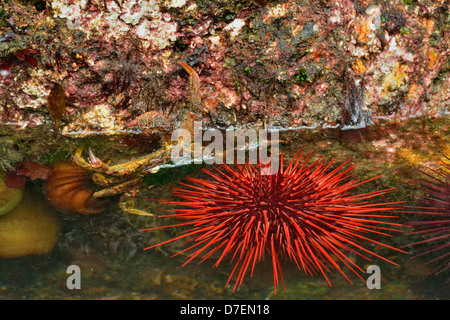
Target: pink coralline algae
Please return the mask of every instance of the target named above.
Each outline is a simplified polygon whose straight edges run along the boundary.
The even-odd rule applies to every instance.
[[[177,63],[183,61],[197,72],[199,79],[199,96],[209,112],[208,126],[265,125],[288,128],[309,127],[364,127],[380,119],[403,119],[425,115],[439,117],[448,115],[450,98],[448,73],[449,35],[442,18],[448,10],[448,1],[416,1],[384,0],[376,2],[351,0],[319,2],[283,1],[242,1],[238,6],[233,2],[206,0],[202,1],[184,0],[159,1],[153,0],[88,1],[50,0],[44,10],[38,10],[33,5],[11,0],[5,7],[6,18],[14,20],[14,26],[4,29],[9,36],[0,38],[0,50],[5,53],[1,68],[2,74],[9,74],[0,88],[0,119],[21,128],[30,125],[30,113],[42,118],[41,124],[49,123],[50,115],[42,111],[53,82],[61,83],[67,95],[63,133],[98,131],[127,130],[127,123],[148,112],[170,110],[176,119],[186,107],[190,108],[189,77]],[[32,66],[11,77],[12,60],[23,61]],[[115,124],[95,125],[103,115],[94,115],[107,109]],[[82,118],[83,129],[72,122]]]
[[[77,29],[87,33],[95,32],[95,28],[101,28],[103,33],[103,37],[108,40],[117,39],[128,36],[135,36],[141,40],[143,45],[146,49],[150,47],[161,50],[170,45],[170,41],[176,40],[177,23],[172,21],[170,15],[162,12],[157,1],[151,0],[109,1],[92,1],[88,3],[74,3],[68,0],[57,1],[52,1],[52,7],[56,16],[60,18],[65,18],[68,28],[75,30]]]

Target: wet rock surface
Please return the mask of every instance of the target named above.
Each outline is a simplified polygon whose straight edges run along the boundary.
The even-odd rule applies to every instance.
[[[83,1],[76,4],[68,0],[49,1],[5,1],[1,9],[1,35],[0,50],[2,62],[0,93],[0,121],[15,128],[50,124],[52,114],[47,105],[47,98],[55,82],[65,88],[66,108],[61,120],[63,133],[68,134],[79,131],[89,133],[124,129],[129,121],[148,111],[169,109],[177,115],[188,103],[187,77],[177,62],[184,61],[199,73],[201,98],[212,115],[209,126],[254,125],[265,124],[286,127],[347,125],[344,114],[348,109],[349,92],[355,82],[362,98],[353,113],[370,114],[370,121],[380,118],[401,119],[427,114],[433,116],[448,115],[449,87],[448,73],[449,5],[446,1],[411,1],[389,0],[375,2],[367,1],[267,1],[263,2],[207,0],[159,1]],[[364,119],[351,125],[364,126],[369,120]],[[108,109],[108,120],[104,120],[103,111]],[[27,49],[28,59],[19,54]]]

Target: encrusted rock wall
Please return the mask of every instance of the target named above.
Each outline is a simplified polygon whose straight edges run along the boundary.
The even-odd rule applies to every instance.
[[[39,126],[52,131],[52,110],[47,101],[50,90],[58,83],[63,86],[66,98],[61,124],[62,134],[86,134],[92,132],[117,133],[127,129],[126,124],[145,112],[156,110],[165,114],[177,115],[190,106],[188,75],[177,62],[182,60],[196,70],[200,78],[200,94],[207,111],[204,115],[211,125],[223,127],[250,124],[288,127],[321,126],[364,127],[380,118],[397,119],[427,115],[434,117],[449,116],[449,2],[444,0],[371,0],[315,1],[159,0],[74,0],[29,1],[10,0],[2,2],[0,9],[0,123],[15,128]]]

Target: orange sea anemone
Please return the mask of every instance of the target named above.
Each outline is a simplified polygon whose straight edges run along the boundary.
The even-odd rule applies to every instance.
[[[69,214],[77,213],[84,214],[97,214],[103,212],[107,206],[107,201],[98,199],[93,196],[94,192],[93,185],[89,178],[88,171],[70,162],[58,162],[52,168],[52,174],[46,181],[44,185],[44,191],[48,200],[61,212]]]

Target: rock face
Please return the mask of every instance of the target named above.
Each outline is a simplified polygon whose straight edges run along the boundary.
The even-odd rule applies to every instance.
[[[16,128],[40,126],[45,130],[52,130],[51,111],[47,107],[48,96],[55,83],[61,84],[66,96],[65,110],[61,120],[61,132],[65,135],[99,133],[111,134],[127,130],[127,124],[145,112],[154,111],[169,113],[182,117],[182,110],[189,106],[189,78],[177,61],[184,61],[199,74],[201,98],[207,110],[209,126],[222,126],[265,123],[281,127],[324,126],[363,127],[380,118],[401,119],[423,115],[437,117],[449,114],[449,2],[443,0],[317,1],[133,0],[115,1],[103,0],[81,1],[59,0],[47,1],[27,1],[11,0],[2,4],[0,16],[0,124]]]

